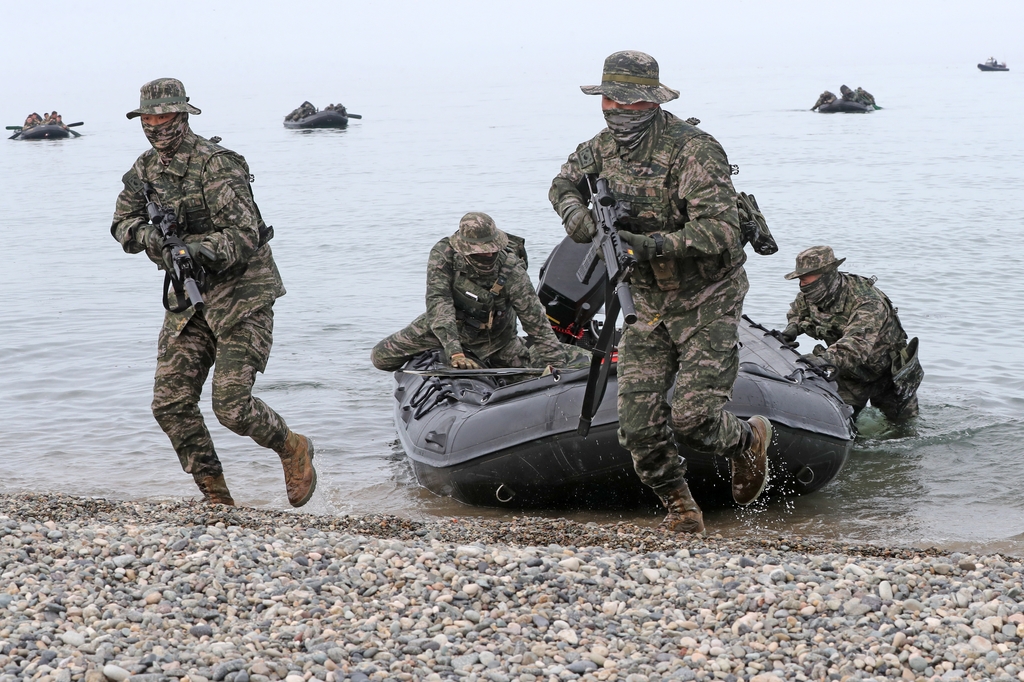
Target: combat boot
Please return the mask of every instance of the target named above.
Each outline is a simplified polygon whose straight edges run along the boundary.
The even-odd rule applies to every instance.
[[[659,494],[659,498],[667,509],[668,514],[659,525],[659,529],[675,533],[685,533],[702,534],[705,530],[701,511],[691,494],[685,479],[679,487]]]
[[[733,500],[739,505],[748,505],[758,498],[766,485],[768,472],[767,461],[767,449],[771,439],[773,430],[770,421],[765,417],[756,415],[747,420],[750,430],[750,440],[743,452],[731,460],[732,475],[731,479]]]
[[[312,496],[316,488],[317,476],[312,461],[314,453],[314,448],[311,439],[289,430],[284,443],[281,448],[276,450],[281,460],[285,476],[286,487],[289,503],[294,507],[300,507],[306,504]]]
[[[234,506],[235,503],[229,491],[222,473],[215,475],[210,475],[202,476],[194,475],[194,479],[198,487],[203,494],[205,503]]]

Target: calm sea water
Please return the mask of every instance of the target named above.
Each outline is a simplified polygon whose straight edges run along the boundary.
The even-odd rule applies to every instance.
[[[698,116],[741,168],[736,187],[756,195],[782,248],[776,256],[750,258],[746,314],[769,326],[782,326],[797,285],[783,280],[799,250],[818,243],[832,244],[850,272],[877,276],[911,336],[919,336],[926,379],[920,393],[922,416],[912,432],[895,432],[868,411],[850,462],[837,480],[816,495],[772,503],[766,508],[710,513],[708,527],[729,534],[774,533],[1024,553],[1024,365],[1021,281],[1024,276],[1024,131],[1018,121],[1024,100],[1021,73],[981,74],[970,61],[891,68],[882,63],[838,73],[835,64],[800,69],[739,61],[688,71],[682,47],[665,44],[660,54],[663,80],[684,93],[666,108],[683,117]],[[616,44],[570,58],[557,74],[513,47],[459,64],[427,55],[328,79],[323,70],[298,74],[268,89],[258,72],[225,84],[210,70],[182,69],[193,102],[206,112],[191,119],[195,130],[245,155],[254,173],[256,198],[277,233],[272,246],[289,293],[276,304],[275,351],[255,390],[297,430],[316,438],[321,487],[308,508],[323,514],[386,512],[416,517],[498,515],[435,497],[418,488],[402,456],[391,419],[390,376],[371,368],[369,348],[422,312],[427,252],[468,210],[488,211],[501,227],[527,238],[534,272],[563,233],[545,197],[549,182],[568,153],[603,127],[598,102],[575,87],[598,79],[600,61]],[[16,106],[5,96],[4,113],[14,125],[32,108],[59,106],[66,121],[85,119],[80,140],[1,143],[0,235],[4,239],[0,320],[0,492],[49,490],[133,499],[193,496],[195,491],[149,411],[160,309],[160,275],[144,256],[124,255],[107,231],[121,177],[147,145],[138,124],[123,119],[142,81],[174,70],[133,68],[102,79],[100,98],[79,83],[60,92],[23,86],[35,99]],[[287,508],[280,467],[274,455],[221,428],[211,414],[208,388],[203,404],[236,501],[245,505]],[[305,98],[321,106],[340,100],[365,118],[344,131],[295,132],[283,129],[280,118]],[[873,92],[884,110],[867,115],[819,115],[806,111],[823,88],[837,92],[843,76]],[[657,523],[654,510],[582,518]]]

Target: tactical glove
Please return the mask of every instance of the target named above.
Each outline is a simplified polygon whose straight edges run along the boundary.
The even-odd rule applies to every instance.
[[[163,249],[163,239],[159,229],[151,225],[142,225],[135,228],[133,232],[133,238],[135,242],[144,248],[147,255],[153,262],[160,266],[164,266]]]
[[[564,221],[564,226],[569,236],[577,243],[585,243],[590,242],[597,233],[596,226],[588,209],[582,205],[577,205],[569,214]]]
[[[472,359],[466,357],[464,353],[456,353],[451,356],[450,364],[452,368],[461,370],[482,369],[481,365]]]
[[[779,335],[780,340],[786,345],[792,348],[796,348],[800,345],[796,340],[800,333],[799,328],[795,325],[790,324]]]
[[[650,236],[631,233],[629,232],[619,231],[619,237],[633,248],[634,255],[638,261],[648,261],[657,256],[663,255],[664,239],[661,234],[656,233]]]
[[[831,379],[837,371],[837,367],[825,357],[813,353],[801,355],[798,361],[803,363],[816,370],[828,379]]]
[[[219,260],[216,253],[202,241],[196,241],[187,244],[186,247],[189,254],[195,262],[206,267],[209,267]]]

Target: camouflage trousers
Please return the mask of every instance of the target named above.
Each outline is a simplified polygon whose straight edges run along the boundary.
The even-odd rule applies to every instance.
[[[918,416],[919,411],[916,393],[907,401],[901,400],[897,395],[891,376],[887,376],[872,382],[865,382],[840,376],[837,380],[840,395],[847,404],[854,408],[854,418],[858,415],[868,403],[879,409],[889,421],[896,422],[905,421]]]
[[[415,319],[410,325],[380,341],[371,351],[371,360],[376,368],[387,371],[396,371],[418,354],[429,350],[442,349],[442,344],[430,329],[429,321],[425,313]],[[516,333],[515,326],[510,326],[507,333],[493,338],[484,336],[477,340],[464,338],[460,339],[463,349],[492,368],[513,367],[517,368],[533,366],[530,350]]]
[[[635,469],[641,480],[656,491],[676,489],[683,480],[686,469],[677,444],[705,453],[734,457],[742,452],[745,434],[741,420],[723,408],[731,397],[739,362],[737,325],[739,312],[738,307],[733,316],[718,318],[692,333],[683,325],[684,332],[675,338],[663,322],[646,335],[628,326],[620,340],[617,372],[618,386],[619,443],[631,452]]]
[[[210,370],[213,366],[213,411],[220,423],[237,434],[250,437],[262,447],[277,449],[283,446],[288,431],[285,421],[262,401],[251,394],[256,374],[265,370],[272,344],[273,308],[269,305],[247,317],[219,337],[215,336],[202,314],[195,314],[179,334],[171,325],[165,325],[160,334],[152,411],[157,421],[170,440],[184,471],[197,476],[222,474],[222,467],[199,407],[201,392]]]

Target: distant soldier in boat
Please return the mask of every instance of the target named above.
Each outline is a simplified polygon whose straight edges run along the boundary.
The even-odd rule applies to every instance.
[[[797,255],[795,271],[785,275],[785,279],[799,279],[800,290],[787,315],[788,324],[781,336],[795,346],[798,335],[804,334],[826,342],[829,346],[817,345],[811,354],[801,356],[807,364],[834,372],[840,394],[846,403],[854,408],[856,416],[869,402],[895,423],[918,416],[917,390],[924,376],[917,355],[917,338],[908,342],[895,308],[887,296],[873,284],[876,280],[838,271],[845,258],[837,260],[830,246],[813,246]]]
[[[324,111],[334,111],[342,115],[347,115],[347,111],[343,104],[334,104],[332,103],[325,107]]]
[[[498,229],[491,217],[484,213],[471,212],[462,217],[457,233],[440,240],[431,250],[427,268],[426,311],[405,328],[380,341],[371,351],[371,360],[376,368],[387,371],[397,371],[409,360],[422,352],[435,349],[441,350],[447,363],[454,369],[502,368],[586,366],[590,361],[576,349],[561,343],[555,335],[519,254],[525,253],[522,240]],[[529,347],[517,334],[517,319],[530,339]]]
[[[301,105],[286,116],[285,120],[292,121],[296,121],[311,115],[317,113],[316,107],[308,101],[304,101]]]
[[[242,156],[192,132],[188,116],[202,113],[190,101],[180,80],[161,78],[142,85],[139,108],[127,113],[127,119],[141,118],[141,130],[151,145],[122,178],[123,188],[118,196],[110,232],[128,254],[145,253],[162,271],[175,268],[168,262],[174,243],[168,243],[161,229],[150,223],[147,201],[156,201],[176,216],[189,260],[205,271],[204,306],[173,310],[167,305],[167,278],[162,293],[167,310],[158,341],[152,410],[158,424],[169,438],[184,471],[191,475],[208,504],[235,505],[198,403],[212,368],[213,411],[221,425],[276,453],[282,464],[289,503],[296,508],[306,504],[315,491],[317,479],[313,463],[314,448],[310,439],[291,430],[280,415],[251,392],[257,375],[266,368],[273,342],[274,302],[286,293],[268,242],[273,232],[266,226],[254,201],[249,167]]]
[[[577,146],[552,182],[548,196],[570,238],[585,244],[596,236],[596,225],[580,188],[591,174],[607,179],[616,200],[630,204],[631,216],[620,220],[619,236],[631,245],[638,261],[631,283],[638,320],[625,328],[618,346],[618,442],[631,452],[638,477],[658,495],[668,512],[660,528],[672,533],[701,533],[704,529],[702,514],[688,487],[679,445],[724,457],[731,462],[733,500],[748,505],[760,496],[767,479],[767,450],[773,431],[768,419],[759,415],[744,421],[726,409],[739,368],[738,326],[748,285],[736,193],[727,156],[714,137],[660,108],[680,94],[660,83],[658,61],[641,51],[616,52],[605,59],[601,84],[581,88],[586,95],[599,95],[606,127],[593,138]]]
[[[853,102],[876,108],[875,100],[873,96],[862,88],[859,87],[855,90],[850,89],[847,85],[842,85],[840,89],[842,98],[845,101]]]
[[[810,110],[815,111],[819,109],[819,107],[827,105],[832,103],[836,100],[836,96],[832,92],[825,90],[819,97],[814,105]]]
[[[23,131],[42,124],[42,117],[38,113],[32,112],[26,119],[22,127]]]
[[[854,93],[855,100],[866,105],[873,107],[877,107],[874,97],[868,92],[859,86]]]

